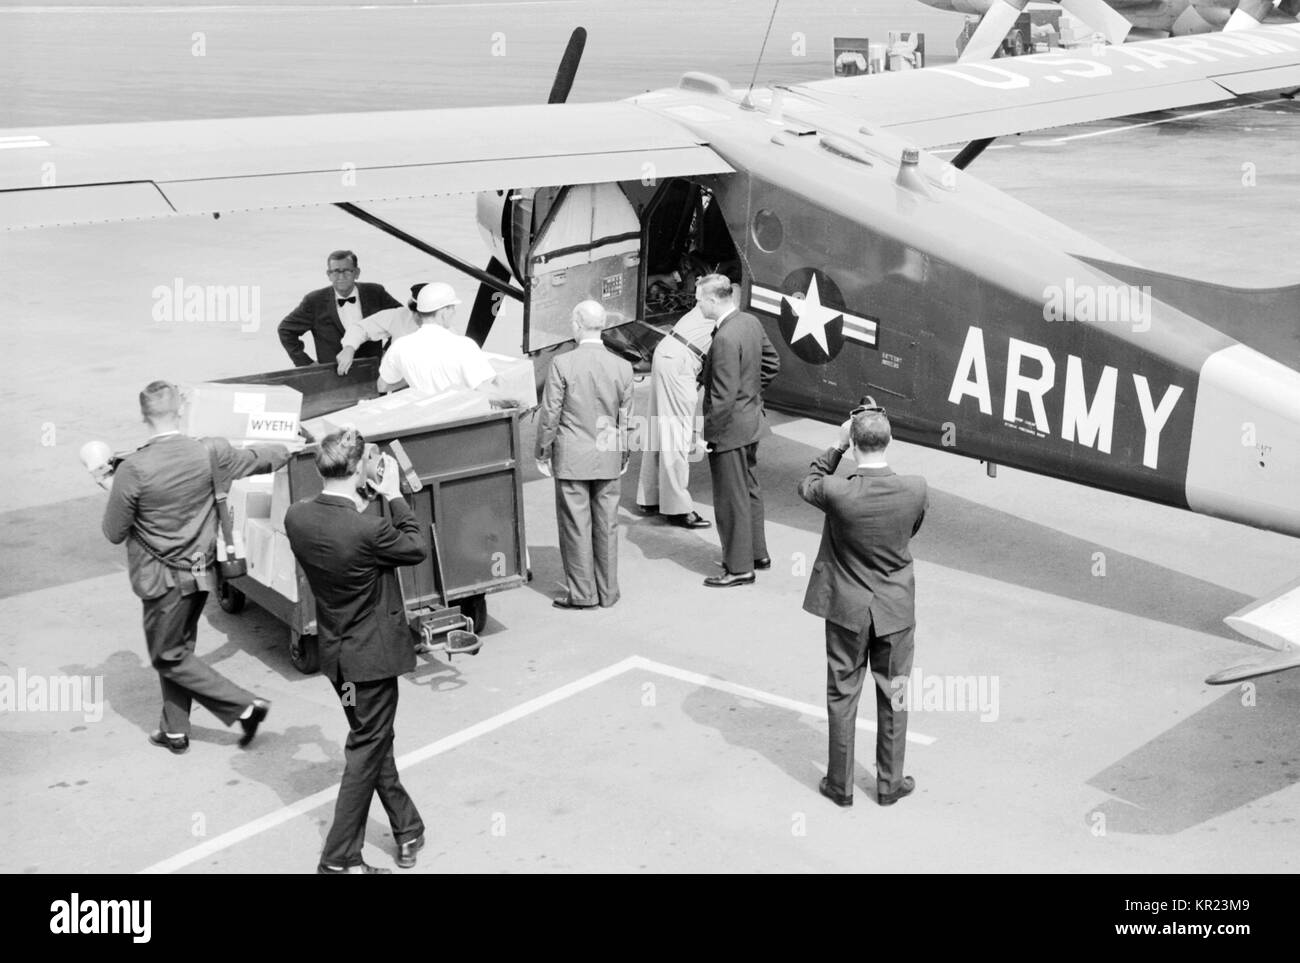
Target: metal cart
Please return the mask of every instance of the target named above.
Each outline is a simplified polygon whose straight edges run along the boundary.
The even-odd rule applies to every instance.
[[[404,495],[430,539],[430,556],[424,563],[397,569],[414,643],[420,650],[476,654],[487,619],[486,595],[518,586],[530,580],[524,526],[519,411],[505,410],[408,431],[366,437],[391,455],[395,440],[421,484]],[[298,565],[296,602],[247,575],[221,583],[217,599],[225,611],[235,614],[250,599],[288,626],[290,661],[307,674],[319,668],[315,605],[309,584]],[[227,383],[286,384],[302,391],[304,420],[349,406],[363,398],[375,396],[375,362],[355,364],[347,377],[336,376],[332,366],[321,365],[232,379]],[[295,454],[287,468],[291,502],[318,495],[323,485],[314,465],[313,445]],[[367,511],[387,511],[380,498]]]

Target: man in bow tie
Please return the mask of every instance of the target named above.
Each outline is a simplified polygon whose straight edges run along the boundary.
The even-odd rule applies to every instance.
[[[378,283],[358,283],[360,272],[356,255],[350,250],[333,251],[327,258],[327,275],[331,286],[312,292],[305,296],[299,306],[281,321],[278,327],[280,341],[296,367],[320,363],[334,364],[343,348],[342,340],[348,324],[359,324],[362,318],[382,310],[399,307],[399,303]],[[378,342],[365,342],[355,351],[356,358],[379,357],[382,353],[382,344]],[[307,332],[312,335],[317,356],[314,361],[305,351],[302,338]]]

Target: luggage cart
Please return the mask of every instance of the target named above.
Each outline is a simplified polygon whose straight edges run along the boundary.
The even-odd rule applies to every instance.
[[[403,492],[429,540],[430,556],[423,564],[396,569],[416,651],[476,655],[487,620],[487,595],[519,586],[530,580],[523,513],[520,410],[502,410],[422,428],[366,437],[396,459],[403,470]],[[314,597],[300,566],[296,566],[296,601],[247,575],[220,583],[217,593],[222,610],[236,614],[250,599],[287,626],[290,661],[305,674],[320,668]],[[319,365],[239,378],[231,382],[286,384],[303,392],[303,418],[326,414],[375,396],[376,363],[356,363],[347,377],[337,377],[332,366]],[[291,503],[316,496],[324,487],[314,465],[314,445],[294,454],[286,468]],[[378,513],[388,510],[382,498],[365,510]]]

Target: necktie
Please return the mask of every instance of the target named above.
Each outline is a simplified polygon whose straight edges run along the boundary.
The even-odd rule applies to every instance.
[[[357,299],[355,295],[345,298],[338,298],[337,300],[340,307],[345,304],[356,303]]]

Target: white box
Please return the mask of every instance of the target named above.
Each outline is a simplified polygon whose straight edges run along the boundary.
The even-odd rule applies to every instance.
[[[298,598],[297,564],[287,535],[277,532],[272,532],[273,550],[273,565],[269,587],[278,594],[296,603]]]
[[[236,444],[275,442],[291,445],[299,440],[298,428],[302,404],[302,393],[286,386],[274,385],[200,383],[185,390],[181,429],[182,433],[194,437],[223,437]]]
[[[273,473],[268,517],[273,531],[281,533],[285,532],[284,523],[285,515],[291,501],[287,466],[280,469]]]
[[[498,393],[506,397],[516,400],[527,410],[538,405],[536,373],[532,358],[516,358],[493,353],[485,353],[497,374],[500,386]]]
[[[249,575],[264,585],[271,586],[274,567],[274,534],[269,519],[251,518],[245,521],[242,530]]]
[[[231,483],[227,496],[227,500],[233,527],[241,531],[246,520],[250,518],[270,519],[270,514],[273,479],[269,473],[236,479]]]

